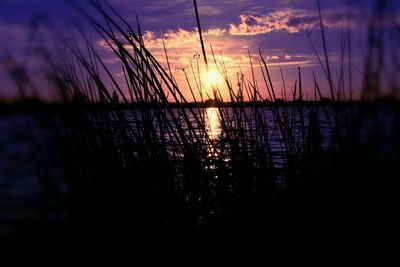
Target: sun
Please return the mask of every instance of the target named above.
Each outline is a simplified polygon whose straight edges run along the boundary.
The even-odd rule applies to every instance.
[[[205,81],[207,85],[211,88],[221,84],[225,81],[224,80],[221,74],[216,70],[210,70],[206,73],[205,77]]]

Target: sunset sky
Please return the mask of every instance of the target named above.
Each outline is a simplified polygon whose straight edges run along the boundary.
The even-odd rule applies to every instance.
[[[297,69],[301,66],[303,77],[303,84],[306,96],[313,97],[313,72],[315,72],[325,96],[328,96],[327,83],[320,66],[307,37],[307,31],[311,31],[311,37],[319,54],[323,55],[316,0],[198,0],[199,9],[206,47],[209,57],[211,43],[219,61],[222,57],[232,78],[236,79],[236,73],[241,70],[247,79],[251,79],[250,75],[248,51],[250,51],[256,70],[256,77],[262,85],[258,62],[258,49],[262,51],[264,58],[271,69],[273,81],[280,94],[282,83],[279,66],[282,67],[287,89],[291,90],[297,78]],[[165,67],[166,63],[161,39],[163,35],[174,75],[184,92],[188,93],[183,82],[183,74],[179,69],[188,67],[196,61],[193,56],[201,51],[196,28],[196,23],[192,0],[108,0],[132,25],[136,26],[135,14],[139,16],[146,46]],[[48,21],[64,35],[73,30],[74,22],[80,21],[87,32],[93,32],[82,17],[63,0],[0,0],[0,56],[4,57],[4,51],[11,53],[19,62],[32,67],[32,73],[40,77],[38,68],[29,56],[30,22],[35,15],[45,16]],[[341,41],[346,38],[348,24],[351,31],[353,70],[353,87],[358,88],[362,85],[360,80],[367,47],[367,22],[374,9],[374,1],[348,0],[322,0],[321,3],[328,44],[329,58],[332,64],[332,74],[335,80],[339,80]],[[107,48],[104,41],[94,34],[99,51],[117,78],[122,82],[121,65]],[[15,97],[16,91],[2,67],[0,73],[0,97]],[[399,24],[399,1],[389,1],[389,17]],[[48,95],[42,85],[38,85],[43,95]],[[348,69],[346,52],[345,69]]]

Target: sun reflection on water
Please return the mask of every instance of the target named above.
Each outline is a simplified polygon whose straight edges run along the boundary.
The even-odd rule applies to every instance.
[[[220,113],[218,108],[207,108],[205,114],[205,123],[207,134],[209,141],[207,148],[207,158],[205,168],[210,174],[214,181],[218,180],[219,176],[217,169],[217,165],[221,158],[221,149],[219,145],[220,138],[221,132],[222,134]]]
[[[206,127],[207,133],[210,139],[217,139],[218,137],[221,133],[221,129],[220,116],[218,108],[207,108],[206,111]]]

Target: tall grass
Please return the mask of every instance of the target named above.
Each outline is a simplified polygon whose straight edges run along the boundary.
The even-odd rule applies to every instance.
[[[318,127],[318,115],[310,116],[309,128],[307,132],[300,69],[298,84],[295,88],[293,96],[300,104],[282,113],[282,109],[274,105],[270,106],[274,124],[270,123],[266,112],[257,107],[228,108],[217,105],[222,132],[217,140],[211,138],[207,129],[204,111],[196,109],[170,108],[167,93],[178,103],[188,102],[172,76],[171,71],[167,72],[146,48],[140,30],[136,32],[109,4],[101,5],[93,1],[92,5],[103,18],[104,24],[96,20],[84,11],[80,10],[119,59],[123,67],[128,96],[115,80],[112,73],[98,54],[89,38],[81,30],[81,36],[86,45],[87,54],[83,53],[76,43],[65,40],[70,53],[63,56],[63,63],[58,69],[59,81],[63,81],[60,93],[66,102],[75,102],[77,96],[85,101],[109,103],[114,102],[111,91],[102,80],[100,71],[107,75],[119,99],[127,103],[151,102],[156,108],[151,109],[81,112],[71,119],[71,135],[82,174],[74,188],[83,195],[78,196],[77,203],[90,201],[93,210],[103,210],[103,206],[124,207],[145,207],[137,217],[134,211],[121,215],[135,218],[143,228],[150,221],[160,223],[168,222],[169,228],[184,221],[191,230],[181,235],[195,238],[199,232],[205,231],[208,235],[214,228],[231,223],[230,216],[234,216],[237,220],[247,220],[264,213],[275,199],[283,200],[281,195],[288,191],[301,191],[309,172],[318,156],[322,157],[320,134]],[[251,83],[243,79],[237,92],[226,75],[225,81],[233,102],[243,101],[242,91],[253,101],[264,100],[254,76]],[[270,99],[276,101],[276,92],[264,56],[259,52],[260,66]],[[214,87],[212,98],[218,103],[222,101],[221,93]],[[200,38],[201,28],[197,8],[194,1]],[[208,65],[206,52],[202,41],[203,61]],[[198,73],[197,90],[201,91],[202,78]],[[272,144],[277,135],[281,137],[281,143]],[[225,67],[213,56],[215,66]],[[104,194],[113,196],[104,200]],[[150,229],[159,229],[163,227],[159,225]],[[95,196],[86,194],[91,191]],[[119,218],[113,214],[112,219]],[[253,63],[250,61],[253,74]],[[167,233],[175,231],[168,229]]]
[[[343,82],[337,86],[332,78],[321,9],[318,1],[324,56],[324,63],[309,39],[328,81],[332,102],[319,108],[307,106],[304,100],[301,68],[291,95],[296,104],[284,106],[269,104],[267,112],[256,104],[265,100],[260,88],[266,88],[269,101],[277,102],[277,90],[262,52],[258,56],[258,64],[252,62],[252,54],[248,53],[252,74],[251,80],[247,80],[242,73],[238,73],[237,88],[229,78],[223,61],[218,61],[211,46],[212,56],[206,54],[196,1],[194,5],[205,66],[212,61],[223,77],[232,103],[231,107],[222,106],[222,97],[215,85],[209,98],[215,100],[221,134],[217,137],[210,135],[206,110],[189,105],[172,107],[169,97],[176,103],[185,104],[189,102],[176,82],[168,60],[168,52],[163,45],[168,65],[165,69],[145,46],[138,19],[137,31],[106,2],[90,1],[101,20],[95,18],[75,4],[76,9],[85,17],[117,57],[122,67],[125,85],[120,85],[97,51],[91,39],[80,29],[80,39],[85,43],[83,48],[75,39],[65,38],[61,40],[66,49],[55,57],[48,56],[49,75],[63,103],[68,103],[71,108],[60,117],[64,135],[69,145],[63,148],[69,156],[71,179],[70,220],[79,225],[86,221],[85,231],[110,235],[126,234],[142,240],[149,238],[171,241],[225,241],[236,236],[246,237],[261,232],[263,237],[280,235],[307,217],[321,202],[324,209],[331,204],[331,191],[346,185],[337,177],[349,166],[345,161],[359,145],[360,124],[355,112],[337,103],[345,97]],[[191,66],[192,77],[183,69],[192,96],[199,95],[204,104],[202,78],[197,66]],[[85,109],[95,102],[99,108],[118,101],[134,104],[151,104],[151,108],[110,110],[101,108]],[[322,115],[330,129],[328,135],[322,136],[320,126]],[[315,76],[314,99],[322,100],[321,89]],[[263,80],[258,82],[253,74],[256,67],[260,68]],[[245,98],[250,99],[251,104],[243,105]],[[329,145],[323,145],[323,138],[327,138]],[[367,78],[366,90],[372,86]],[[353,89],[350,81],[349,97]],[[286,83],[281,70],[281,79]]]

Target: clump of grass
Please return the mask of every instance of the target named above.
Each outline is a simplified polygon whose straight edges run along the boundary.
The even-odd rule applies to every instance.
[[[76,40],[65,38],[61,40],[66,50],[55,57],[46,56],[49,69],[48,76],[54,84],[62,103],[66,103],[72,108],[61,114],[62,136],[68,140],[71,175],[70,219],[79,226],[85,222],[82,232],[88,231],[95,233],[108,229],[103,234],[112,236],[122,234],[142,240],[149,238],[154,240],[198,242],[225,241],[236,236],[244,237],[262,232],[262,237],[274,236],[278,239],[298,223],[303,222],[314,209],[329,207],[333,191],[344,185],[337,178],[348,165],[345,161],[359,145],[357,138],[360,126],[354,111],[340,105],[340,99],[345,96],[343,85],[337,86],[332,78],[321,10],[318,4],[325,62],[321,60],[313,43],[311,43],[328,80],[331,97],[330,106],[310,107],[304,101],[301,68],[292,91],[293,105],[280,106],[272,103],[266,109],[257,105],[260,101],[267,101],[262,97],[261,88],[266,88],[269,101],[278,102],[276,88],[261,50],[258,64],[263,78],[263,82],[255,81],[252,54],[248,53],[253,76],[248,81],[242,73],[238,73],[237,89],[228,76],[224,62],[218,62],[211,47],[212,57],[207,57],[202,38],[201,45],[206,67],[211,59],[224,78],[232,106],[224,106],[220,92],[214,87],[211,97],[215,103],[222,134],[212,137],[207,129],[207,115],[204,109],[192,107],[176,83],[169,65],[167,52],[164,46],[168,65],[167,72],[147,48],[142,37],[139,22],[137,32],[109,4],[90,1],[101,20],[96,19],[77,7],[118,58],[123,70],[126,90],[118,83],[97,51],[91,39],[80,29],[80,38],[85,44],[81,48]],[[203,104],[202,78],[192,65],[192,76],[183,70],[194,101],[197,89]],[[149,104],[150,108],[110,110],[106,108],[119,101],[137,106]],[[324,99],[315,75],[314,99]],[[321,132],[322,115],[330,129],[324,137]],[[199,33],[202,37],[197,6],[194,2]],[[169,96],[178,104],[173,108]],[[252,100],[244,106],[244,98]],[[286,83],[281,70],[281,79]],[[330,142],[323,142],[326,137]]]

